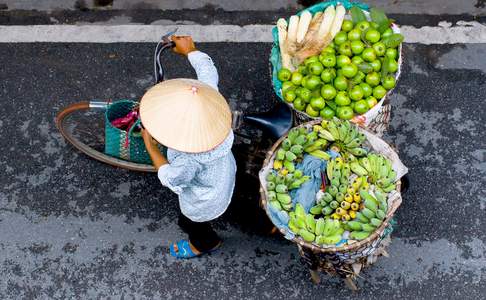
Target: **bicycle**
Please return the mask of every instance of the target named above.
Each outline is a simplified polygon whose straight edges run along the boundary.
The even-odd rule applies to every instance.
[[[271,111],[258,114],[246,114],[240,111],[233,111],[232,127],[235,135],[234,152],[237,161],[245,162],[245,172],[256,177],[267,152],[273,142],[286,133],[294,124],[294,116],[289,106],[279,101]],[[151,164],[138,163],[109,155],[103,152],[105,138],[99,134],[92,134],[105,132],[101,122],[104,118],[99,118],[99,113],[105,111],[114,101],[81,101],[68,106],[58,113],[56,120],[56,125],[63,137],[73,146],[90,157],[113,166],[134,171],[149,172],[157,172]],[[156,84],[165,80],[165,74],[161,59],[162,55],[175,45],[170,39],[177,29],[162,36],[155,49],[154,58],[154,75]],[[256,129],[257,133],[248,133]],[[246,125],[254,126],[246,129]]]

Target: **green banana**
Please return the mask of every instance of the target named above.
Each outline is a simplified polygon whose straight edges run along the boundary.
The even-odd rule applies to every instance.
[[[321,159],[326,160],[328,160],[332,157],[329,154],[321,150],[315,150],[309,153],[309,154]]]
[[[325,221],[323,218],[319,218],[316,222],[315,231],[315,235],[318,236],[322,235],[324,229]]]
[[[292,203],[290,195],[282,193],[277,193],[277,199],[280,203],[285,204],[290,204]]]
[[[338,140],[340,139],[339,132],[335,123],[334,122],[330,122],[327,127],[327,129],[331,134],[334,140]]]
[[[273,201],[277,200],[276,196],[276,192],[274,191],[269,191],[267,195],[267,199],[268,197],[269,201]]]
[[[295,210],[295,214],[297,218],[305,218],[306,214],[304,209],[302,205],[299,203],[297,203],[296,206]]]
[[[267,182],[267,190],[270,191],[274,191],[276,187],[275,183],[271,181]]]
[[[361,142],[359,138],[356,138],[347,143],[345,145],[347,149],[353,148],[360,147],[362,142]]]
[[[337,193],[335,198],[338,203],[341,203],[344,199],[344,193],[340,191],[340,192]]]
[[[306,227],[305,219],[298,218],[294,221],[296,221],[296,225],[300,228],[301,228],[305,229]]]
[[[302,145],[305,144],[305,143],[307,140],[305,135],[300,135],[295,139],[294,143],[298,145]]]
[[[362,230],[368,232],[374,232],[376,229],[376,227],[370,224],[362,224]]]
[[[292,142],[287,138],[282,142],[282,148],[286,151],[290,150],[291,146],[292,146]]]
[[[333,199],[332,195],[328,192],[325,192],[322,197],[322,198],[326,204],[327,203],[328,203],[332,201]]]
[[[382,220],[376,218],[372,218],[371,220],[370,218],[370,224],[376,227],[378,227],[382,224]]]
[[[327,216],[328,215],[332,214],[334,210],[332,207],[328,206],[324,207],[322,210],[322,214]]]
[[[331,201],[329,204],[329,206],[333,209],[335,209],[339,207],[339,202],[337,201]]]
[[[350,237],[351,239],[360,240],[366,239],[370,234],[370,232],[362,231],[354,231],[350,233]]]
[[[387,193],[388,193],[396,189],[396,185],[394,184],[392,184],[388,186],[383,188],[383,191]]]
[[[340,183],[340,178],[338,177],[333,177],[331,180],[331,186],[339,187]]]
[[[283,175],[279,174],[276,177],[275,183],[278,184],[284,184],[285,180],[285,177]]]
[[[267,182],[275,182],[276,178],[276,176],[273,172],[269,172],[266,178]]]
[[[353,172],[359,176],[364,176],[368,174],[367,170],[360,165],[357,161],[354,161],[350,163],[350,167]]]
[[[344,123],[340,123],[342,124],[338,125],[338,129],[340,140],[342,141],[347,137],[349,128],[344,124],[348,124],[346,122]]]
[[[315,238],[315,235],[312,233],[308,231],[303,228],[299,230],[299,235],[305,240],[303,241],[309,242],[313,242]]]
[[[298,136],[299,136],[299,132],[298,129],[294,128],[293,128],[289,131],[288,135],[288,139],[293,143]]]
[[[347,151],[354,155],[359,157],[362,156],[366,155],[367,153],[367,151],[365,149],[361,148],[348,148]]]
[[[380,220],[384,220],[386,216],[385,212],[383,210],[379,209],[376,213],[376,218],[378,218]]]
[[[331,196],[335,197],[339,191],[337,186],[332,185],[327,187],[327,192],[332,195]]]
[[[288,187],[291,183],[293,183],[295,179],[294,178],[294,174],[292,173],[288,173],[285,177],[285,183]]]
[[[310,232],[315,232],[316,226],[316,222],[313,215],[312,214],[308,214],[306,217],[306,222],[307,230]]]
[[[375,213],[371,210],[365,207],[365,208],[362,209],[361,212],[366,218],[371,219],[375,217]],[[278,194],[277,195],[278,197]]]
[[[362,199],[367,200],[374,203],[376,206],[379,205],[378,200],[376,199],[372,196],[366,191],[362,190],[364,191],[360,191],[360,195]]]
[[[364,206],[368,209],[374,212],[375,214],[378,209],[378,207],[375,202],[371,201],[368,199],[367,198],[364,202]]]
[[[289,151],[287,151],[285,155],[286,160],[291,162],[297,159],[297,157],[293,152]]]
[[[333,177],[333,169],[335,165],[335,160],[331,160],[327,163],[326,170],[326,174],[329,179]]]
[[[314,215],[318,215],[321,214],[323,207],[320,205],[316,205],[312,207],[311,207],[309,211],[310,213]]]
[[[296,233],[296,235],[299,231],[299,227],[292,221],[294,220],[290,220],[288,224],[289,229],[294,233]]]
[[[356,220],[360,221],[361,223],[365,224],[370,222],[369,218],[368,218],[361,212],[357,212],[356,215]]]
[[[349,226],[349,228],[353,231],[358,231],[362,230],[362,224],[360,222],[354,221],[349,221],[351,222],[347,222],[347,226]]]
[[[344,195],[347,191],[347,187],[348,188],[347,184],[341,184],[339,187],[339,192],[343,193]]]
[[[341,235],[337,234],[338,235],[326,236],[321,236],[319,243],[320,244],[332,245],[337,244],[340,240],[341,242]]]
[[[286,160],[284,160],[283,164],[285,168],[290,172],[288,173],[293,173],[295,170],[295,164],[293,162]]]
[[[276,185],[275,191],[278,193],[287,193],[288,191],[288,187],[284,184],[280,184]]]
[[[280,148],[277,152],[276,157],[277,160],[283,160],[285,159],[285,155],[286,151],[284,149]]]
[[[302,177],[303,175],[303,171],[301,170],[295,170],[294,173],[294,178],[298,179]]]
[[[303,146],[301,145],[293,145],[290,150],[290,151],[296,155],[299,155],[303,153]]]
[[[282,206],[284,210],[289,211],[293,209],[293,205],[290,201],[290,203],[284,204],[281,203]]]
[[[368,157],[363,157],[359,159],[359,162],[362,167],[368,172],[371,172],[371,167]]]

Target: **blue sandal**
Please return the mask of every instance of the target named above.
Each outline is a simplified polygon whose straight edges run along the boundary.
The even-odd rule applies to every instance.
[[[211,250],[204,252],[197,253],[197,254],[193,252],[189,243],[187,240],[180,240],[180,241],[176,243],[178,251],[176,253],[175,248],[173,243],[170,247],[170,254],[174,257],[178,258],[179,259],[188,259],[200,256],[206,253],[210,253],[216,250],[220,247],[221,243],[221,242]]]

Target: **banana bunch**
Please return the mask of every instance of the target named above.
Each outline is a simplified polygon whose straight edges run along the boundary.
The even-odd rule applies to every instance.
[[[356,174],[360,176],[367,176],[369,181],[370,182],[376,185],[377,189],[381,190],[381,191],[386,193],[390,192],[396,188],[395,184],[397,173],[393,170],[391,161],[382,155],[371,153],[368,156],[357,159],[350,163],[351,170]]]
[[[305,128],[294,128],[289,131],[289,133],[287,137],[282,143],[279,149],[277,150],[275,159],[272,167],[284,176],[295,171],[295,162],[303,158],[304,152],[304,148],[308,142],[307,131]]]
[[[362,145],[366,138],[364,134],[360,133],[355,125],[346,120],[341,120],[334,118],[335,119],[322,121],[319,131],[319,137],[323,138],[332,143],[330,148],[351,158],[365,156],[367,152],[362,146]]]
[[[380,226],[385,218],[388,208],[387,202],[385,196],[378,191],[375,191],[376,198],[374,197],[366,191],[362,190],[360,193],[362,199],[364,200],[362,209],[356,214],[356,220],[350,221],[345,224],[346,229],[350,231],[350,239],[361,240],[366,238]]]
[[[310,212],[315,213],[320,210],[322,214],[336,220],[341,220],[345,222],[356,218],[357,211],[360,209],[361,200],[360,191],[366,191],[369,189],[369,185],[365,177],[357,177],[350,183],[351,171],[349,164],[339,157],[328,163],[326,174],[330,181],[330,184],[317,200],[316,203],[317,205],[311,208]]]
[[[288,225],[290,230],[301,237],[307,242],[314,242],[318,244],[332,245],[338,243],[341,239],[344,232],[344,228],[342,228],[341,223],[337,220],[320,218],[316,220],[313,214],[306,214],[300,203],[295,206],[295,211],[289,213],[289,217],[290,217]]]
[[[268,174],[266,178],[267,184],[266,186],[268,193],[267,195],[269,203],[277,209],[282,210],[290,211],[293,207],[291,198],[288,192],[293,189],[297,189],[311,177],[307,176],[304,176],[302,170],[295,170],[294,173],[288,173],[287,175],[277,174],[272,171]]]

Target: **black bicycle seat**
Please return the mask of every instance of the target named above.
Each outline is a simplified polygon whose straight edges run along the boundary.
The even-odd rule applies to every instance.
[[[280,101],[274,106],[274,108],[267,112],[255,114],[246,114],[242,117],[247,123],[256,125],[266,134],[270,137],[274,139],[278,139],[286,133],[292,128],[293,122],[293,115],[291,110],[288,105]]]

